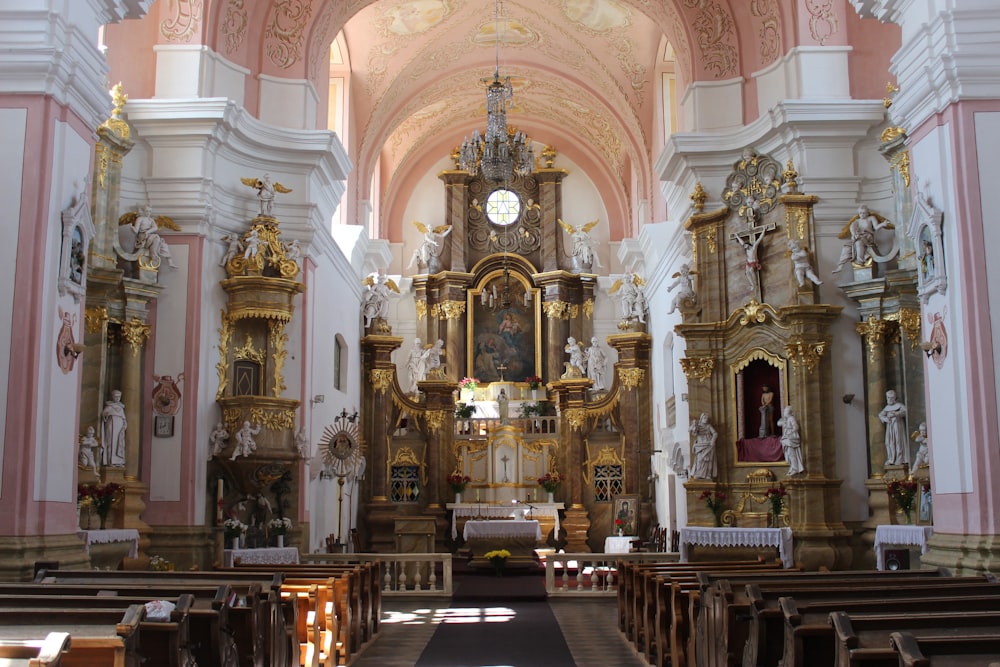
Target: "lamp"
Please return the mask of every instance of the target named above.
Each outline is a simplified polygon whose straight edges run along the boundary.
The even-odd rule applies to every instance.
[[[499,71],[501,39],[500,24],[500,0],[495,2],[496,65],[494,75],[487,87],[487,125],[485,135],[480,135],[479,130],[474,131],[472,138],[464,139],[459,156],[459,168],[473,174],[478,171],[487,181],[504,182],[511,180],[514,175],[524,176],[530,173],[534,166],[534,157],[530,139],[521,131],[512,132],[507,124],[506,111],[513,98],[513,90],[509,75],[501,79]]]

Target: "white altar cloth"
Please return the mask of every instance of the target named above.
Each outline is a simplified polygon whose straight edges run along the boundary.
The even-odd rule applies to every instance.
[[[877,570],[884,570],[885,564],[885,546],[890,545],[907,546],[911,545],[920,547],[923,555],[927,550],[927,542],[933,534],[933,526],[903,525],[878,525],[876,529],[874,547],[876,553],[877,565]]]
[[[470,520],[465,523],[463,537],[467,542],[471,539],[484,538],[488,539],[497,538],[533,538],[536,542],[543,539],[538,520],[524,521],[502,520],[484,521]]]
[[[463,517],[504,519],[517,516],[527,508],[531,517],[551,517],[554,522],[554,535],[559,536],[560,527],[559,510],[564,507],[564,503],[530,503],[520,503],[513,505],[482,503],[464,503],[458,504],[448,503],[445,508],[452,510],[451,535],[453,540],[457,539],[457,518]]]
[[[224,549],[223,563],[225,567],[232,567],[237,559],[244,564],[258,564],[269,565],[296,564],[300,563],[299,550],[295,547],[271,547],[267,548],[247,549]]]
[[[758,547],[777,547],[784,567],[789,568],[793,566],[792,539],[792,531],[790,527],[774,528],[685,527],[680,530],[680,562],[688,562],[689,545],[729,547],[739,546]]]
[[[77,536],[85,542],[84,552],[89,554],[90,544],[101,544],[121,542],[124,543],[130,543],[129,551],[127,555],[130,558],[136,558],[138,554],[139,533],[137,529],[107,529],[103,530],[82,530],[77,532]]]
[[[636,536],[616,536],[607,536],[604,545],[604,553],[610,554],[629,553],[631,549],[632,541],[638,539]]]

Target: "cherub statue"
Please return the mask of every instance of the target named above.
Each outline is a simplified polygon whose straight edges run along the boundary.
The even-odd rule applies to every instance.
[[[680,269],[671,276],[675,280],[668,286],[667,291],[670,292],[675,288],[679,288],[678,292],[675,296],[667,313],[671,315],[684,300],[695,300],[696,296],[693,286],[693,277],[698,272],[691,270],[689,263],[682,263]]]
[[[441,377],[441,357],[444,353],[444,340],[438,339],[434,344],[430,346],[424,351],[423,364],[424,379],[435,379]]]
[[[222,237],[222,240],[227,242],[228,246],[226,252],[220,260],[220,266],[226,266],[230,260],[239,255],[243,252],[241,237],[235,234],[229,234]]]
[[[362,311],[365,321],[364,325],[366,329],[370,326],[375,319],[384,319],[388,313],[388,303],[391,291],[398,294],[400,290],[394,281],[380,271],[367,277],[363,282],[368,288],[363,296]]]
[[[414,226],[425,236],[419,247],[414,250],[407,269],[412,268],[415,262],[419,270],[425,270],[429,273],[437,273],[440,269],[440,256],[442,249],[442,241],[451,233],[452,225],[441,225],[431,228],[418,221],[413,221]]]
[[[273,201],[276,193],[289,193],[293,191],[280,183],[271,181],[269,174],[265,173],[262,178],[242,177],[240,179],[243,184],[257,190],[257,195],[260,204],[259,215],[268,217],[272,217]]]
[[[237,431],[235,435],[237,443],[230,460],[235,460],[240,456],[248,457],[256,451],[257,447],[254,436],[260,433],[263,426],[259,425],[255,428],[251,427],[250,421],[244,421],[243,425],[239,431]]]
[[[85,435],[81,436],[79,444],[79,466],[90,469],[96,474],[99,474],[97,458],[94,450],[101,448],[95,436],[95,428],[92,426],[88,426]]]
[[[570,336],[567,340],[564,350],[569,356],[569,365],[579,371],[579,376],[583,376],[586,370],[585,351],[582,343],[579,343],[574,337]]]
[[[558,223],[573,240],[573,253],[574,269],[577,273],[582,270],[588,271],[595,262],[597,267],[601,269],[601,264],[595,250],[595,244],[589,233],[598,223],[598,219],[587,223],[578,228],[557,218]]]
[[[629,271],[614,283],[609,291],[609,295],[620,292],[619,300],[624,320],[636,320],[641,323],[645,323],[645,315],[647,311],[647,303],[644,295],[643,288],[645,281],[633,272]]]
[[[822,282],[812,269],[808,250],[804,248],[799,240],[795,239],[788,239],[788,246],[795,276],[800,287],[805,286],[806,277],[816,285],[821,285]]]
[[[917,430],[911,436],[914,441],[918,443],[918,448],[913,458],[912,469],[914,470],[920,467],[925,467],[929,466],[929,440],[927,432],[926,422],[921,422]]]
[[[180,227],[170,218],[166,216],[153,216],[151,206],[147,203],[138,207],[136,211],[123,214],[119,219],[119,226],[129,224],[134,235],[134,245],[131,251],[147,258],[146,261],[155,268],[160,265],[161,260],[166,260],[168,265],[172,268],[178,268],[172,257],[169,246],[160,234],[160,230],[164,227],[173,231],[181,231]]]
[[[256,258],[260,250],[261,240],[257,228],[252,228],[246,237],[244,251],[244,259],[251,260]]]
[[[224,450],[230,435],[224,424],[220,421],[216,425],[209,437],[211,448],[209,460],[218,455]]]
[[[881,262],[891,259],[898,249],[894,246],[888,254],[882,255],[875,239],[877,230],[892,230],[895,226],[882,216],[869,210],[867,206],[861,204],[856,215],[851,218],[838,235],[839,239],[849,239],[843,249],[837,266],[831,273],[839,273],[845,265],[851,262],[858,265],[865,265],[872,261]]]

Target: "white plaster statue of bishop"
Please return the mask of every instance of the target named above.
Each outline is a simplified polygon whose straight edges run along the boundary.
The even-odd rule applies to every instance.
[[[102,455],[102,463],[106,466],[124,467],[125,463],[127,418],[125,412],[125,407],[121,400],[122,394],[120,390],[112,390],[110,400],[106,401],[102,414],[102,437],[104,449]]]

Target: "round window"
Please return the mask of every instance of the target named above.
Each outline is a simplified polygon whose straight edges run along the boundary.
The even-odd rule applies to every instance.
[[[486,213],[487,217],[492,223],[503,226],[511,225],[517,221],[520,213],[521,203],[517,194],[512,191],[505,189],[498,189],[491,192],[486,201]]]

